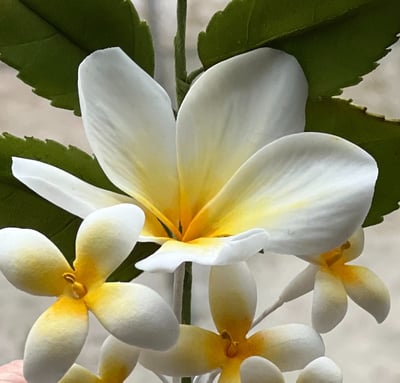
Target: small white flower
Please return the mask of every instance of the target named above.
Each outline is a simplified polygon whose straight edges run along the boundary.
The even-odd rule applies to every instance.
[[[390,296],[388,290],[382,280],[368,268],[356,265],[346,264],[361,255],[364,245],[364,236],[363,229],[359,228],[347,241],[340,246],[322,254],[300,257],[311,264],[294,278],[292,282],[286,287],[280,297],[280,302],[287,302],[313,290],[312,320],[313,326],[318,332],[323,333],[332,330],[343,318],[347,310],[347,295],[356,303],[374,316],[377,322],[381,323],[388,315],[390,308]]]
[[[0,230],[0,269],[8,280],[18,288],[32,294],[58,297],[57,301],[38,318],[29,333],[25,347],[24,360],[24,374],[29,383],[55,382],[62,377],[75,361],[86,339],[88,328],[88,309],[92,312],[106,329],[116,337],[129,344],[156,349],[165,349],[173,345],[178,335],[178,323],[171,309],[158,294],[146,286],[131,283],[105,282],[108,277],[130,253],[142,228],[144,217],[143,212],[137,207],[130,204],[122,204],[111,207],[100,209],[86,217],[78,230],[76,242],[76,257],[72,268],[57,247],[47,238],[38,232],[30,229],[8,228]]]

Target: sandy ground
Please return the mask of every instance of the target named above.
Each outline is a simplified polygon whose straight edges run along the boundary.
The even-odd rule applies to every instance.
[[[378,380],[384,383],[398,383],[400,379],[400,298],[399,258],[400,246],[400,213],[396,212],[386,216],[385,223],[366,229],[366,248],[359,262],[375,271],[387,284],[392,296],[392,307],[390,315],[383,324],[377,325],[371,316],[351,302],[346,318],[335,330],[324,337],[328,355],[343,368],[345,383],[374,383]],[[21,136],[25,135],[43,138],[51,138],[90,150],[83,134],[80,120],[69,112],[49,107],[48,101],[33,95],[28,87],[15,78],[15,71],[0,64],[0,131],[6,131]],[[19,291],[12,286],[0,275],[1,338],[0,363],[22,357],[24,341],[32,323],[53,299],[34,297]],[[344,97],[353,99],[359,104],[368,106],[372,112],[386,115],[391,118],[400,118],[400,94],[398,85],[400,80],[400,48],[398,45],[374,74],[367,77],[362,86],[346,90]],[[250,264],[255,273],[259,288],[259,312],[274,301],[281,290],[299,270],[303,268],[303,263],[293,257],[281,256],[259,256],[251,260]],[[283,307],[263,322],[262,326],[271,326],[290,322],[309,323],[311,294]],[[94,370],[97,362],[98,349],[107,334],[93,319],[89,337],[79,361]],[[212,328],[209,319],[209,310],[206,304],[206,287],[195,289],[194,306],[194,316],[196,323]],[[169,299],[169,278],[161,275],[143,275],[139,281],[154,287]],[[154,375],[139,368],[129,379],[130,383],[159,381]],[[207,276],[207,267],[195,267],[195,282],[203,286]],[[163,76],[171,76],[171,65],[165,69]],[[294,381],[295,374],[288,374],[288,381]]]

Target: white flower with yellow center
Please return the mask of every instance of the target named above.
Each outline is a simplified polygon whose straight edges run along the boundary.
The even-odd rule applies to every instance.
[[[166,349],[174,344],[178,335],[178,323],[171,309],[158,294],[146,286],[131,283],[105,282],[108,277],[130,253],[142,228],[144,217],[143,212],[136,206],[129,204],[122,204],[98,210],[87,216],[79,228],[76,241],[76,257],[72,268],[57,247],[47,238],[40,233],[31,229],[8,228],[0,230],[0,269],[8,280],[18,288],[32,294],[58,297],[57,301],[38,318],[29,333],[25,347],[24,358],[24,374],[29,383],[55,382],[62,377],[75,361],[86,339],[88,328],[88,309],[92,312],[106,329],[116,337],[129,344],[160,350]]]
[[[324,354],[324,345],[318,333],[310,327],[300,324],[290,324],[259,331],[249,336],[248,335],[254,316],[256,304],[256,285],[246,264],[242,262],[228,266],[215,266],[211,268],[209,290],[209,298],[212,315],[218,332],[216,333],[195,326],[181,325],[180,335],[175,346],[165,352],[144,350],[138,359],[144,366],[158,373],[171,376],[191,376],[200,375],[220,369],[219,383],[240,383],[240,367],[243,361],[252,356],[259,356],[270,362],[275,370],[289,371],[303,368],[307,363]]]
[[[178,112],[176,122],[169,98],[160,86],[119,49],[112,48],[93,53],[80,64],[78,85],[83,122],[88,140],[95,155],[108,178],[127,195],[114,193],[94,187],[59,169],[37,161],[14,158],[12,170],[17,178],[45,198],[74,214],[84,217],[95,209],[123,202],[135,203],[145,210],[146,222],[140,240],[156,242],[163,245],[156,253],[138,263],[137,267],[150,271],[173,271],[181,262],[190,261],[211,265],[225,264],[246,259],[265,247],[272,251],[299,255],[322,252],[339,245],[362,223],[369,209],[377,175],[377,167],[374,159],[358,147],[336,136],[318,133],[304,133],[307,83],[301,68],[293,56],[268,48],[262,48],[224,61],[207,70],[191,87]]]
[[[123,383],[130,374],[136,365],[139,355],[139,349],[122,342],[112,336],[108,336],[102,346],[99,364],[98,373],[97,375],[85,368],[75,363],[66,374],[58,383]]]
[[[374,316],[377,322],[381,323],[388,315],[390,308],[390,296],[387,288],[380,278],[368,268],[348,263],[361,255],[364,245],[364,231],[360,227],[349,239],[340,246],[332,250],[316,256],[301,257],[311,264],[294,278],[292,282],[286,287],[278,300],[282,303],[287,302],[313,290],[312,321],[313,326],[318,332],[323,333],[332,330],[343,318],[347,310],[347,295],[356,303]]]

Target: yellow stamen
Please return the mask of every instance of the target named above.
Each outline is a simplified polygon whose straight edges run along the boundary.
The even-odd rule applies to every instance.
[[[86,295],[87,291],[86,287],[82,284],[76,281],[76,278],[74,274],[70,273],[65,273],[64,272],[63,277],[67,282],[71,284],[72,294],[74,298],[79,299]]]
[[[230,335],[228,331],[224,330],[221,333],[221,337],[229,342],[225,350],[226,357],[227,356],[231,358],[236,356],[238,352],[238,348],[239,342],[233,340],[232,336]]]
[[[321,257],[326,263],[327,266],[330,267],[340,259],[342,258],[343,254],[343,252],[351,247],[351,245],[349,241],[347,241],[339,247],[336,248],[328,252],[322,254]]]

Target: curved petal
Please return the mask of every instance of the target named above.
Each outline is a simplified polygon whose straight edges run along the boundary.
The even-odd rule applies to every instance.
[[[283,375],[277,366],[268,360],[262,357],[254,356],[256,357],[251,357],[244,360],[240,367],[240,371],[241,383],[285,383]]]
[[[68,297],[62,297],[41,315],[35,323],[30,331],[25,345],[24,358],[24,375],[29,383],[57,382],[67,371],[75,361],[82,348],[87,336],[88,328],[88,320],[87,309],[82,301],[73,299]]]
[[[234,236],[215,238],[201,238],[188,242],[183,242],[174,240],[170,240],[164,243],[160,249],[150,256],[136,263],[134,266],[141,270],[155,272],[155,271],[172,272],[183,262],[192,262],[205,265],[224,265],[245,260],[260,251],[265,245],[268,239],[267,233],[262,229],[253,229]]]
[[[101,166],[111,181],[122,190],[145,206],[170,228],[169,218],[177,228],[179,211],[170,207],[178,207],[178,181],[176,164],[175,121],[169,97],[163,89],[119,48],[111,48],[97,51],[87,57],[79,66],[78,85],[83,121],[89,143]]]
[[[72,271],[68,263],[58,248],[46,237],[40,233],[30,229],[6,228],[0,230],[0,269],[8,280],[16,287],[31,294],[40,295],[57,296],[61,294],[65,287],[66,283],[63,277],[63,273]]]
[[[390,295],[388,289],[380,278],[373,272],[367,268],[359,266],[349,265],[345,265],[340,275],[345,289],[350,298],[357,304],[375,317],[376,321],[379,323],[383,322],[386,318],[390,310]]]
[[[320,269],[314,265],[309,265],[294,278],[285,288],[279,296],[279,300],[283,302],[288,302],[297,298],[313,290],[314,286],[316,272]]]
[[[309,363],[299,375],[295,383],[317,383],[315,382],[324,383],[342,383],[342,373],[339,367],[330,359],[326,357],[321,357],[316,359]]]
[[[159,350],[164,350],[169,348],[177,341],[179,328],[176,317],[166,302],[153,290],[146,286],[137,284],[116,282],[114,283],[106,283],[95,289],[88,292],[84,299],[90,309],[106,329],[113,335],[125,343],[144,348],[149,348]]]
[[[103,345],[101,351],[101,356],[99,366],[99,374],[103,382],[123,382],[129,375],[136,365],[139,357],[139,349],[120,341],[112,336],[108,336]]]
[[[369,209],[374,190],[374,186],[377,175],[376,161],[367,153],[350,142],[332,135],[308,132],[286,136],[261,149],[242,166],[210,204],[205,207],[193,221],[188,230],[187,237],[231,235],[256,227],[264,228],[271,235],[267,250],[298,255],[321,253],[343,243],[363,221]]]
[[[350,247],[344,249],[342,254],[343,260],[344,263],[348,262],[360,256],[364,248],[364,232],[362,227],[359,227],[352,235],[348,240]]]
[[[88,285],[101,281],[105,281],[110,274],[116,269],[129,254],[132,250],[142,229],[144,221],[144,214],[142,210],[136,206],[131,204],[120,204],[111,207],[100,209],[90,214],[82,223],[77,233],[76,246],[76,258],[74,262],[74,268],[76,271],[77,279],[83,281]]]
[[[255,314],[257,299],[257,294],[255,282],[246,262],[241,262],[226,266],[215,266],[211,268],[209,280],[209,300],[212,316],[215,324],[219,332],[227,331],[231,337],[237,341],[245,338],[251,326]]]
[[[342,283],[342,281],[328,270],[320,270],[316,275],[314,290],[312,309],[312,325],[319,333],[325,333],[333,329],[344,317],[347,311],[347,295]]]
[[[102,189],[85,182],[74,176],[58,168],[48,164],[28,159],[13,157],[12,168],[13,175],[19,180],[42,197],[73,214],[83,218],[97,209],[122,203],[134,203],[133,199],[127,196]]]
[[[23,361],[21,360],[14,360],[4,365],[0,366],[0,383],[27,383],[23,375]]]
[[[312,360],[324,354],[324,345],[320,336],[315,330],[308,326],[300,324],[288,324],[257,332],[249,338],[249,344],[254,348],[254,355],[262,356],[277,365],[280,370],[285,371],[300,369]]]
[[[181,191],[186,209],[183,222],[184,229],[188,222],[222,187],[243,163],[259,149],[270,142],[285,135],[303,131],[305,122],[305,104],[307,96],[307,83],[302,70],[295,58],[283,52],[269,48],[261,48],[223,61],[207,70],[193,85],[182,103],[177,119],[178,165],[182,187]]]
[[[225,359],[224,345],[221,337],[210,331],[194,326],[180,325],[180,334],[177,342],[169,351],[162,352],[142,350],[138,361],[147,368],[157,373],[172,376],[193,376],[207,373],[221,367]]]
[[[80,382],[85,383],[101,383],[101,381],[99,377],[98,377],[87,369],[77,364],[74,364],[67,372],[58,383],[76,383]]]

